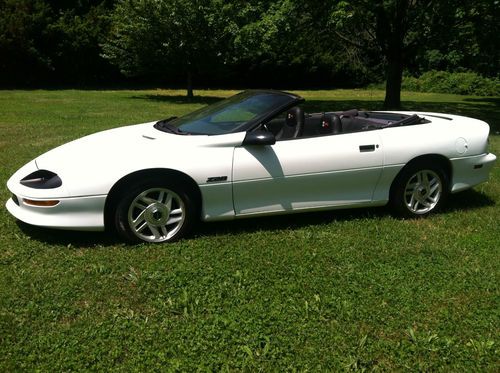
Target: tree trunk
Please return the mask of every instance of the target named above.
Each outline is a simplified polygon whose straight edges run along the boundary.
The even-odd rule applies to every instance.
[[[188,71],[187,74],[187,96],[188,100],[190,100],[194,97],[193,92],[192,74],[191,71]]]
[[[399,48],[395,48],[388,53],[387,52],[386,88],[386,92],[384,104],[384,109],[399,109],[401,106],[401,92],[403,68],[402,52]]]
[[[407,33],[408,27],[408,11],[411,0],[399,0],[388,2],[381,0],[375,1],[376,29],[377,40],[385,57],[387,65],[386,70],[386,92],[384,104],[384,109],[399,109],[401,105],[401,91],[403,68],[404,37]]]

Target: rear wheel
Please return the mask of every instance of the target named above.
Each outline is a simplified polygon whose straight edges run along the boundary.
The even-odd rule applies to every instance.
[[[115,226],[119,234],[129,242],[138,242],[142,241],[158,243],[175,241],[186,235],[192,227],[196,217],[196,209],[194,201],[181,185],[177,185],[160,179],[140,182],[136,184],[128,191],[122,195],[115,212]]]
[[[390,202],[394,211],[399,215],[405,217],[418,217],[425,216],[441,208],[448,194],[448,179],[444,171],[440,168],[436,166],[424,163],[416,163],[403,170],[394,183],[391,194]]]

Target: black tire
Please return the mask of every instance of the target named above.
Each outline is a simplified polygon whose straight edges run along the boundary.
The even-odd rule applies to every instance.
[[[114,221],[116,230],[121,237],[131,243],[147,242],[160,243],[177,241],[189,233],[197,220],[197,205],[185,186],[164,178],[155,178],[138,181],[120,195],[114,214]]]
[[[409,218],[413,218],[424,217],[439,210],[445,202],[449,193],[449,183],[448,176],[439,165],[433,165],[428,162],[416,162],[405,167],[396,178],[391,188],[390,199],[389,203],[394,213],[399,216]]]

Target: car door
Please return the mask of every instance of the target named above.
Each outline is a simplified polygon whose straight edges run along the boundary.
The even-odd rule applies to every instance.
[[[274,145],[254,145],[235,147],[233,162],[233,200],[236,215],[281,212],[285,211],[369,204],[383,167],[383,155],[379,132],[372,131],[277,141]]]

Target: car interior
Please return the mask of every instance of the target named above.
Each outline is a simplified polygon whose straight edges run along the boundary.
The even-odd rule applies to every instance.
[[[275,136],[277,140],[283,140],[343,134],[380,129],[391,127],[403,126],[421,124],[429,121],[416,115],[408,115],[393,113],[383,113],[377,112],[359,111],[355,109],[341,112],[305,113],[300,106],[296,106],[261,126],[266,130],[272,132]]]

